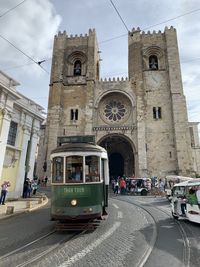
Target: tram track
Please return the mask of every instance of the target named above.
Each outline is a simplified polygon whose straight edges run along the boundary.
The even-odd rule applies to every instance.
[[[88,221],[85,225],[84,229],[75,231],[70,233],[66,236],[66,232],[65,231],[65,236],[63,238],[58,238],[58,231],[55,229],[44,235],[20,247],[8,253],[7,253],[0,257],[1,266],[14,266],[9,262],[14,262],[14,259],[16,255],[21,255],[21,257],[17,256],[18,258],[15,262],[15,263],[14,267],[21,267],[30,266],[37,262],[41,259],[54,251],[56,251],[62,248],[63,244],[72,240],[82,235],[91,230],[90,223],[92,222]],[[34,251],[39,245],[41,248],[41,242],[45,243],[49,237],[50,237],[52,241],[54,239],[59,239],[53,245],[49,245],[49,248],[42,251],[38,253],[34,253]],[[29,255],[28,259],[22,256],[27,253],[25,252],[27,251],[33,251],[31,252],[35,255]],[[59,237],[61,237],[61,235],[59,235]]]
[[[134,205],[143,210],[151,217],[154,223],[154,226],[152,238],[150,243],[147,249],[143,254],[143,255],[137,264],[136,267],[141,267],[145,266],[146,263],[153,251],[155,247],[156,242],[158,238],[158,223],[157,219],[153,216],[151,211],[147,208],[150,207],[157,210],[158,210],[166,215],[170,218],[172,218],[170,212],[157,206],[156,207],[150,204],[145,202],[141,203],[137,200],[133,202],[127,199],[128,200],[120,199],[118,198],[117,200],[128,203]],[[184,267],[190,267],[190,243],[185,230],[181,223],[177,220],[173,220],[177,225],[182,238],[183,246],[183,261]],[[112,199],[116,199],[117,198],[109,197]],[[144,207],[144,205],[146,206],[148,207]]]

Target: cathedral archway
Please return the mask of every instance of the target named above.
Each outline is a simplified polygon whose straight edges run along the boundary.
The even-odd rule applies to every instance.
[[[124,174],[129,177],[134,175],[135,173],[135,160],[133,148],[131,142],[123,135],[118,134],[114,134],[112,135],[108,135],[102,138],[98,143],[98,144],[106,149],[108,153],[109,159],[109,165],[110,179],[118,177],[116,176],[121,176]]]

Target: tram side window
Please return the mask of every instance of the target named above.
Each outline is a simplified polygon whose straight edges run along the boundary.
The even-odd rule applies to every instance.
[[[52,177],[52,182],[55,183],[63,183],[63,164],[64,162],[63,157],[55,157],[54,159],[53,157],[53,162]]]
[[[81,156],[68,156],[70,157],[66,157],[66,183],[72,183],[76,182],[79,183],[83,182],[83,157]]]
[[[85,176],[86,182],[98,182],[100,181],[100,177],[99,162],[99,157],[97,156],[86,156],[85,159]]]
[[[101,166],[102,178],[104,182],[105,180],[105,159],[101,159]]]

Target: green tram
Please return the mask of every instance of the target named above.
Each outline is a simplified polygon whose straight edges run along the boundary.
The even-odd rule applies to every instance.
[[[61,222],[89,220],[99,218],[107,213],[105,209],[108,205],[108,190],[109,180],[108,157],[106,150],[98,145],[90,143],[72,142],[61,145],[51,152],[51,182],[52,188],[51,211],[51,219],[56,220]]]

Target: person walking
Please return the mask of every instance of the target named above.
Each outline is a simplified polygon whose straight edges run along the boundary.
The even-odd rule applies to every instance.
[[[120,181],[120,193],[123,195],[125,195],[126,191],[126,183],[123,177]]]
[[[33,190],[33,195],[35,195],[38,187],[38,184],[37,183],[34,179],[31,184],[32,192]]]
[[[44,185],[47,186],[48,179],[47,175],[44,179]]]
[[[114,194],[118,194],[119,188],[119,184],[118,180],[115,180],[114,185]]]
[[[10,182],[6,181],[4,181],[4,182],[1,186],[1,191],[0,204],[5,205],[5,201],[8,190],[9,185],[10,187]]]

